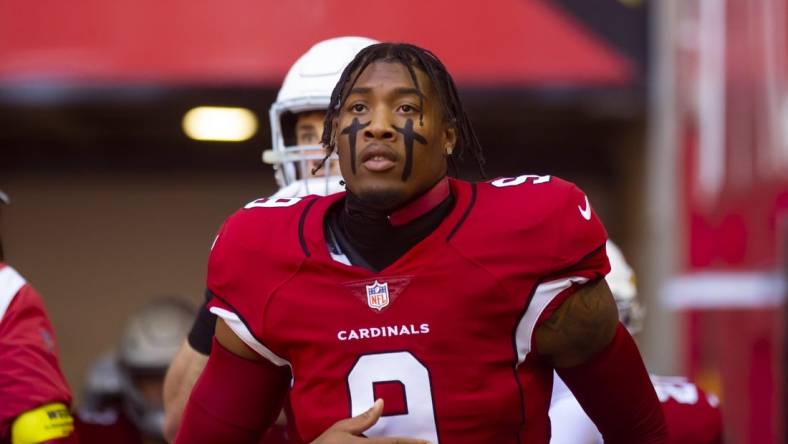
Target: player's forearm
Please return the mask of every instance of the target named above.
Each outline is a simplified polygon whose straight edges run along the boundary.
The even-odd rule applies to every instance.
[[[289,374],[287,369],[280,368],[267,361],[253,361],[245,359],[229,351],[215,340],[206,366],[195,385],[185,409],[176,440],[176,444],[201,444],[231,442],[236,443],[256,443],[260,436],[274,421],[280,410],[288,385]]]
[[[608,346],[599,353],[580,365],[556,370],[602,433],[605,443],[654,444],[667,442],[667,430],[663,412],[635,343],[623,325],[619,324],[614,337]]]
[[[537,331],[537,350],[554,364],[557,371],[601,432],[606,442],[612,443],[645,444],[666,442],[666,429],[664,415],[637,348],[630,335],[619,321],[615,302],[605,281],[598,280],[578,289],[564,301]]]
[[[264,432],[264,428],[245,428],[231,422],[224,418],[216,417],[208,406],[197,403],[189,403],[185,411],[181,429],[177,432],[176,444],[217,444],[224,443],[253,444],[257,443]]]
[[[164,380],[163,395],[163,400],[165,415],[164,436],[167,442],[173,442],[181,422],[182,415],[192,390],[207,361],[207,357],[193,350],[185,340],[180,349],[171,363]]]

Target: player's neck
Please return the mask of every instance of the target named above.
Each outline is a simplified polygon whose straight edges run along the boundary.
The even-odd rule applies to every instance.
[[[337,218],[331,218],[340,235],[340,243],[344,251],[353,250],[375,269],[379,270],[392,263],[413,246],[432,232],[450,212],[454,204],[454,200],[451,194],[448,179],[444,178],[422,195],[391,213],[369,205],[349,192],[346,196],[343,208],[336,213]]]
[[[449,177],[444,177],[429,189],[418,197],[393,210],[381,210],[378,205],[372,205],[348,191],[345,206],[345,211],[350,218],[360,221],[365,220],[369,222],[380,223],[394,228],[403,226],[415,220],[433,210],[446,200],[450,193]]]
[[[423,194],[412,201],[390,213],[388,217],[390,224],[394,227],[402,226],[424,215],[437,207],[440,203],[444,202],[450,193],[449,178],[445,177]]]

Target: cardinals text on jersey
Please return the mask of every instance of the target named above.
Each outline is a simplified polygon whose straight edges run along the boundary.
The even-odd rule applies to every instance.
[[[208,287],[215,295],[211,308],[252,348],[275,364],[291,366],[293,378],[289,399],[299,439],[309,442],[336,421],[366,411],[378,397],[386,400],[382,419],[364,434],[368,436],[410,436],[438,443],[496,443],[547,442],[551,370],[531,352],[535,328],[548,311],[580,284],[602,277],[609,270],[604,246],[607,234],[595,214],[587,220],[582,211],[592,211],[585,195],[572,184],[547,176],[523,176],[476,184],[451,179],[455,206],[438,228],[380,273],[333,260],[328,248],[323,224],[326,212],[344,195],[305,198],[282,205],[262,200],[239,211],[224,224],[209,260]]]

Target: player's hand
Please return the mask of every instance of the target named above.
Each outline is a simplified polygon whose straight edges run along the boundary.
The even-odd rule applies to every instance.
[[[383,413],[383,401],[379,398],[369,410],[357,416],[341,420],[330,427],[314,441],[310,444],[429,444],[428,442],[420,439],[391,437],[379,438],[369,438],[361,437],[362,433],[374,425]]]

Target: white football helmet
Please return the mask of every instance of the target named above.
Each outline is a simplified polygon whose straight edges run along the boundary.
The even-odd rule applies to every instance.
[[[629,265],[620,249],[612,241],[608,240],[606,246],[607,255],[610,263],[611,269],[610,273],[606,276],[606,280],[617,305],[619,313],[619,319],[633,336],[642,330],[645,309],[639,302],[637,296],[636,278],[633,270]]]
[[[164,416],[163,407],[157,403],[151,403],[138,388],[136,381],[139,377],[158,378],[163,382],[167,367],[179,349],[189,330],[196,312],[193,306],[180,298],[159,298],[147,304],[129,317],[117,350],[117,367],[120,373],[120,389],[123,406],[130,420],[147,436],[161,438],[163,434]]]
[[[322,41],[313,46],[295,62],[288,72],[275,102],[271,107],[269,113],[272,137],[272,149],[263,152],[263,162],[274,165],[276,181],[281,189],[274,197],[294,197],[309,194],[329,194],[344,190],[340,184],[341,177],[327,175],[331,171],[330,163],[337,161],[334,153],[324,167],[325,175],[318,177],[312,177],[309,165],[324,158],[324,149],[321,144],[297,146],[294,127],[297,113],[312,111],[325,111],[328,107],[333,90],[345,68],[362,49],[379,42],[365,37],[338,37]]]

